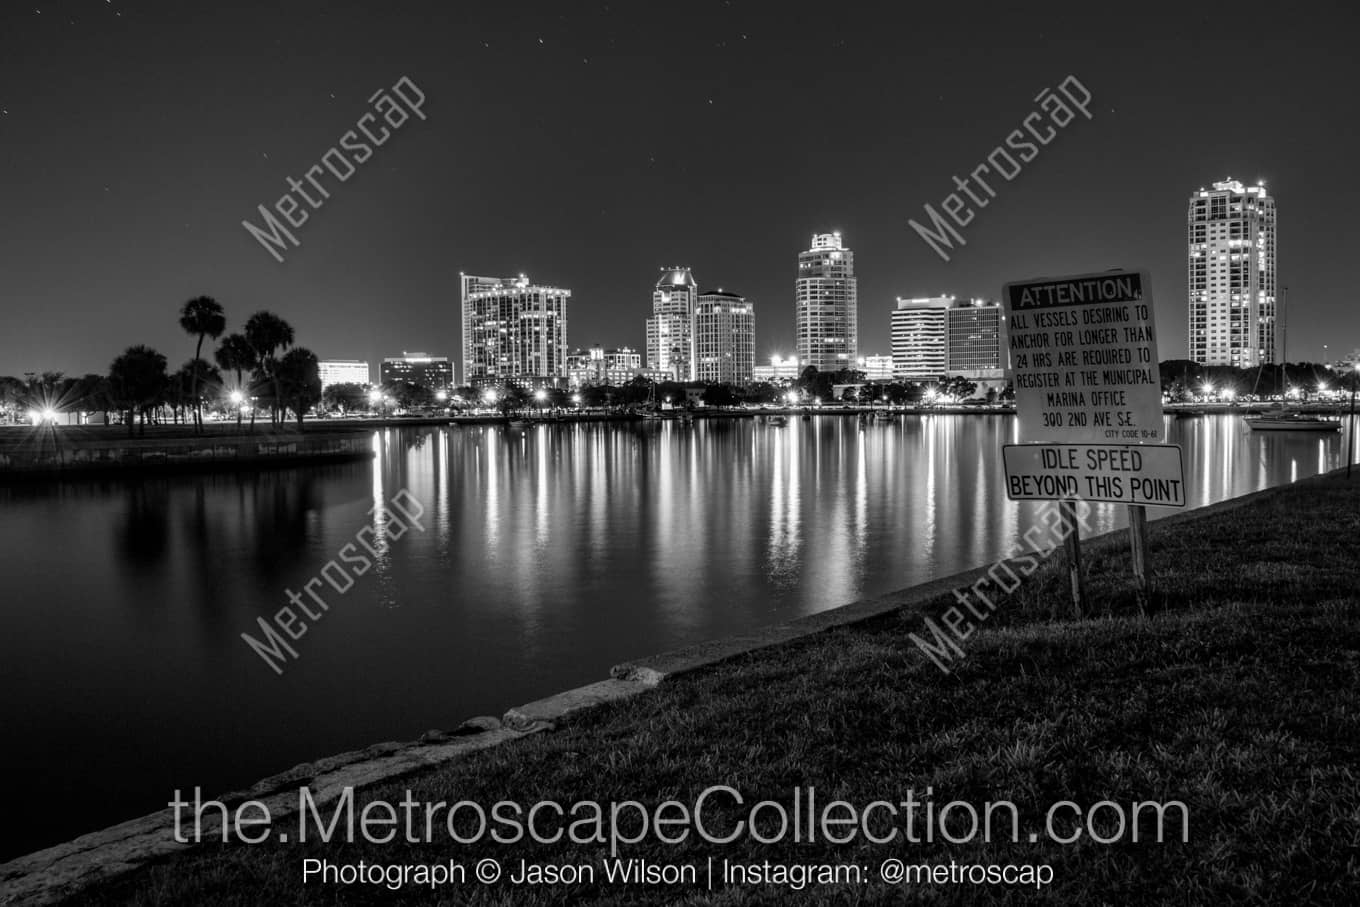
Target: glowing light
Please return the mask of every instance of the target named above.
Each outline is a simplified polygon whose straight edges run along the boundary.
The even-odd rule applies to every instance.
[[[444,402],[448,400],[449,396],[447,391],[441,390],[435,393],[435,399],[440,402]]]
[[[571,398],[572,402],[578,406],[581,402],[581,394],[573,394]]]
[[[244,401],[244,394],[239,390],[234,390],[229,393],[229,401],[234,405],[239,407]]]
[[[534,395],[536,400],[541,403],[547,400],[548,395],[545,389],[539,388]]]

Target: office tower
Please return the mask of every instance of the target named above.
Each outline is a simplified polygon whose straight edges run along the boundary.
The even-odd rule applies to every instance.
[[[947,374],[952,377],[957,376],[971,380],[1004,378],[1005,361],[1002,351],[1001,333],[1002,317],[1000,304],[977,299],[960,302],[947,310]]]
[[[1277,344],[1283,331],[1283,313],[1277,305],[1276,236],[1276,206],[1263,185],[1248,187],[1230,178],[1192,194],[1188,209],[1188,357],[1198,364],[1252,367],[1277,361]]]
[[[423,352],[410,353],[404,352],[401,357],[384,358],[380,366],[380,379],[383,384],[403,382],[427,388],[433,391],[447,390],[454,385],[453,363],[447,357],[433,356]]]
[[[844,368],[853,368],[857,359],[857,290],[852,251],[843,246],[840,232],[813,235],[810,249],[799,254],[796,287],[796,339],[797,357],[805,366],[812,365],[820,371],[833,371]]]
[[[930,380],[942,378],[948,373],[948,311],[955,301],[953,296],[897,299],[897,307],[891,315],[891,346],[894,377],[912,380]]]
[[[698,295],[693,322],[693,342],[695,353],[694,377],[700,381],[747,385],[754,379],[754,306],[741,295],[720,290],[706,290]]]
[[[585,350],[574,350],[566,356],[566,369],[569,386],[573,388],[596,385],[622,386],[631,381],[642,368],[642,355],[631,348],[606,349],[598,345]]]
[[[369,362],[362,360],[322,360],[317,363],[322,389],[338,384],[350,383],[363,385],[367,385],[371,383]]]
[[[652,315],[646,319],[646,356],[648,369],[667,372],[677,381],[694,381],[693,319],[697,301],[698,286],[688,267],[664,268],[654,289],[652,303]]]
[[[571,296],[571,290],[556,287],[533,285],[525,275],[512,279],[464,278],[464,327],[465,382],[473,386],[508,383],[528,387],[563,384],[566,377],[566,357],[567,301]]]

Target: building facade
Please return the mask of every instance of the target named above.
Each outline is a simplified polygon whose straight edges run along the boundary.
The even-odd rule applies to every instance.
[[[598,346],[585,350],[574,350],[566,356],[566,368],[568,383],[571,388],[595,385],[621,386],[626,384],[641,372],[642,358],[640,353],[630,348],[608,349]]]
[[[699,381],[745,385],[753,380],[755,363],[754,342],[754,305],[740,295],[719,289],[701,292],[697,298],[693,322],[694,378]]]
[[[768,365],[759,365],[754,367],[753,379],[757,381],[770,382],[777,382],[790,381],[799,378],[803,367],[797,356],[782,357],[776,354],[770,357]]]
[[[810,249],[799,254],[795,293],[796,337],[797,358],[805,364],[817,367],[820,372],[853,367],[857,359],[857,283],[854,273],[853,252],[844,246],[840,232],[813,235]]]
[[[893,361],[891,355],[870,355],[858,357],[856,368],[864,373],[867,381],[872,382],[890,382],[893,377]]]
[[[897,298],[897,306],[891,316],[891,344],[894,378],[913,380],[938,380],[948,373],[948,313],[956,299],[950,296],[920,298]]]
[[[335,385],[349,383],[367,385],[371,384],[371,374],[369,362],[364,360],[322,360],[317,363],[322,389]]]
[[[1006,362],[1002,336],[1003,319],[1001,304],[978,299],[960,303],[947,310],[947,374],[975,381],[983,380],[992,381],[1004,379]]]
[[[651,316],[646,319],[646,356],[648,369],[669,374],[672,379],[679,381],[695,380],[694,363],[693,324],[698,294],[698,286],[688,267],[664,268],[653,292]]]
[[[566,381],[566,358],[567,304],[572,291],[557,287],[534,285],[523,275],[513,279],[463,278],[464,383],[474,386],[509,383],[524,386],[553,386]]]
[[[403,352],[401,357],[383,358],[380,368],[380,379],[383,384],[404,382],[427,388],[433,391],[449,390],[454,384],[453,364],[448,357],[432,356],[424,352],[410,353]]]
[[[1200,364],[1252,367],[1275,362],[1282,357],[1283,313],[1277,303],[1276,239],[1276,206],[1263,185],[1248,187],[1230,178],[1192,194],[1188,208],[1188,359]]]

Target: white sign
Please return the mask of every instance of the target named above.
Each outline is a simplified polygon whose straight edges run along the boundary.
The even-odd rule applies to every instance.
[[[1082,499],[1089,502],[1100,502],[1178,507],[1186,506],[1181,447],[1174,445],[1113,445],[1023,444],[1002,446],[1008,498],[1012,500]]]
[[[1009,283],[1003,291],[1021,441],[1131,443],[1160,443],[1164,429],[1154,318],[1149,276],[1144,271],[1118,271]]]

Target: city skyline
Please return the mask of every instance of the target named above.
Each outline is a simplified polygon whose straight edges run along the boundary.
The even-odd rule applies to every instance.
[[[1165,355],[1185,355],[1185,197],[1227,173],[1251,185],[1261,178],[1287,208],[1278,265],[1294,312],[1286,357],[1295,361],[1358,345],[1343,246],[1350,185],[1318,175],[1345,173],[1355,129],[1357,67],[1345,29],[1313,30],[1305,10],[1271,10],[1268,31],[1246,17],[1149,11],[1112,33],[1098,10],[1075,6],[1037,26],[1025,10],[1003,10],[981,21],[960,9],[912,14],[910,59],[898,52],[905,11],[843,16],[812,32],[752,4],[697,6],[665,27],[692,51],[692,66],[658,70],[636,51],[656,34],[657,14],[643,9],[528,7],[466,14],[418,1],[376,19],[351,9],[271,8],[267,31],[249,6],[184,14],[177,5],[153,0],[112,10],[96,3],[65,15],[7,7],[0,42],[10,76],[0,101],[0,195],[7,199],[0,294],[26,312],[0,335],[0,371],[101,371],[127,345],[147,342],[178,363],[190,355],[167,313],[196,294],[220,299],[233,326],[258,309],[278,311],[321,356],[376,359],[412,345],[458,353],[457,272],[541,275],[576,292],[573,342],[642,348],[636,289],[658,263],[686,259],[763,306],[755,359],[794,350],[789,259],[813,231],[841,230],[857,252],[861,323],[884,324],[898,295],[997,296],[1005,281],[1122,266],[1150,270]],[[992,198],[945,263],[908,226],[1034,105],[1034,94],[1071,73],[1092,92],[1091,110]],[[301,244],[279,264],[240,226],[262,200],[275,198],[364,113],[374,92],[408,75],[425,96],[424,120],[413,119],[329,199],[297,234]],[[1249,102],[1259,128],[1247,134],[1207,126],[1204,105],[1174,103],[1191,86],[1206,94],[1239,90],[1231,65],[1245,54],[1267,61]],[[700,134],[722,134],[721,153],[699,154],[660,129],[667,116]],[[797,127],[807,112],[865,126],[863,140]],[[517,61],[491,98],[462,91],[508,54]],[[525,129],[600,150],[596,155],[563,155],[555,142],[505,142]],[[1007,59],[1005,83],[978,68],[948,65],[973,54]],[[117,80],[63,78],[85,66],[122,73]],[[203,57],[252,60],[250,67],[202,67]],[[326,47],[320,56],[283,53],[291,45]],[[175,140],[147,141],[172,122]],[[807,60],[838,75],[819,80]]]

